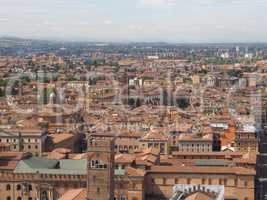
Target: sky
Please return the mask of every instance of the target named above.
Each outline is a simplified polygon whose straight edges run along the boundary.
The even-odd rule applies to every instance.
[[[125,41],[154,42],[211,42],[267,42],[267,0],[0,0],[0,36],[11,36],[36,39],[69,40],[74,41],[108,41],[121,42]]]

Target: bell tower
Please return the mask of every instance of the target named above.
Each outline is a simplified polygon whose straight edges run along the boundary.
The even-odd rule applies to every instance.
[[[87,175],[87,200],[114,200],[114,139],[101,139],[91,138],[88,144],[88,152]]]

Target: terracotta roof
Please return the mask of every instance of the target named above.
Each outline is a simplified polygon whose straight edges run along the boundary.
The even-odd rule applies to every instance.
[[[202,137],[197,137],[196,135],[188,134],[181,134],[179,137],[179,141],[211,141],[213,140],[212,135],[213,134],[209,134]]]
[[[131,154],[116,154],[115,157],[115,162],[118,163],[132,163],[135,159],[135,155]]]
[[[63,196],[58,199],[60,200],[85,200],[86,198],[86,189],[82,188],[78,189],[71,189],[66,192]]]
[[[0,169],[3,170],[14,170],[16,167],[19,161],[23,159],[31,156],[31,154],[30,153],[16,152],[0,152]]]
[[[195,193],[194,194],[189,196],[186,198],[184,199],[187,200],[214,200],[214,199],[203,193],[199,192]]]
[[[71,138],[76,137],[72,134],[66,133],[62,133],[58,134],[51,134],[50,137],[51,137],[54,144],[57,144],[65,140],[67,140]]]
[[[67,154],[71,152],[71,150],[67,148],[56,148],[58,149],[54,149],[53,152],[56,152],[62,154]]]
[[[156,140],[163,141],[167,141],[167,137],[161,133],[157,131],[151,131],[145,135],[142,139],[143,140]]]
[[[57,152],[49,152],[47,158],[50,159],[57,159],[55,160],[65,159],[66,158],[66,154],[64,154]]]
[[[210,174],[227,174],[246,175],[255,175],[256,173],[254,169],[250,169],[241,167],[222,167],[200,166],[202,167],[194,166],[179,166],[181,167],[173,166],[153,166],[150,168],[152,169],[146,172],[151,173],[187,173],[191,174],[191,173]]]
[[[146,173],[144,170],[140,169],[136,169],[132,167],[126,167],[126,173],[128,176],[132,176],[136,177],[140,176],[143,177]]]
[[[72,159],[75,160],[87,159],[88,156],[87,153],[83,153],[81,154],[77,154],[73,155],[75,154],[71,155],[69,156],[72,156]]]
[[[234,141],[235,137],[235,133],[236,129],[232,127],[228,129],[221,137],[221,145],[224,146],[225,146],[230,143]]]
[[[139,153],[140,157],[142,155],[152,154],[153,155],[159,155],[160,153],[160,149],[159,148],[155,148],[151,147],[149,148],[143,149],[143,151]]]

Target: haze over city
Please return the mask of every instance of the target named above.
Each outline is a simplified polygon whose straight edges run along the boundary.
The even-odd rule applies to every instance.
[[[40,39],[85,41],[142,41],[189,42],[267,42],[267,17],[265,13],[267,9],[267,0],[154,0],[116,0],[112,1],[108,0],[38,0],[0,0],[0,36],[13,36],[27,38]]]
[[[267,0],[0,0],[0,200],[267,200],[267,17]]]

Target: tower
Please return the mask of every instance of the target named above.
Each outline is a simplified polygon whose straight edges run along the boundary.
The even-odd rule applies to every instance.
[[[89,140],[88,151],[87,175],[87,200],[114,200],[114,139],[99,139],[93,138]]]

